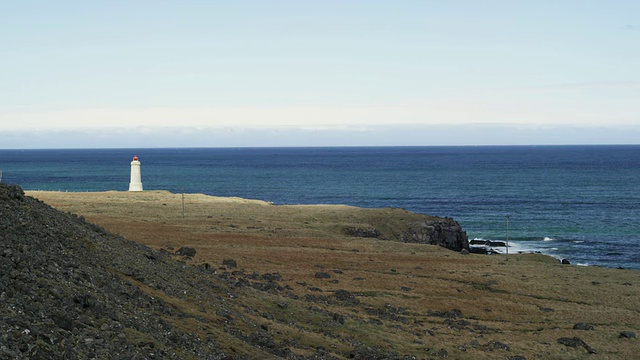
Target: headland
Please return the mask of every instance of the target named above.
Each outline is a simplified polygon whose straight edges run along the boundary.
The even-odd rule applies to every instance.
[[[345,206],[277,206],[262,201],[156,191],[87,193],[26,192],[63,212],[76,214],[119,238],[139,243],[139,264],[113,265],[129,269],[116,272],[119,279],[143,294],[160,300],[172,310],[165,313],[155,310],[155,315],[184,332],[215,341],[217,352],[230,358],[355,359],[453,358],[460,359],[524,359],[634,358],[640,349],[637,340],[620,334],[640,331],[640,275],[637,271],[563,265],[550,257],[534,254],[510,255],[475,255],[423,243],[410,242],[411,234],[422,242],[433,237],[424,228],[443,229],[453,234],[454,222],[396,209],[364,209]],[[172,350],[159,334],[141,332],[145,351]],[[194,290],[176,291],[175,278]],[[185,277],[172,263],[190,274]],[[113,253],[115,263],[123,262]]]

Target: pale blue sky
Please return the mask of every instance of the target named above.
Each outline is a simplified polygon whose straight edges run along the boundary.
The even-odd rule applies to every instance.
[[[69,147],[374,145],[427,145],[588,143],[639,143],[640,135],[640,1],[489,1],[118,1],[0,1],[0,148]]]

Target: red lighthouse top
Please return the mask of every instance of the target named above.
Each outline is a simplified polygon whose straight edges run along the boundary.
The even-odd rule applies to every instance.
[[[133,161],[138,161],[138,157],[136,156],[134,156],[133,159]]]

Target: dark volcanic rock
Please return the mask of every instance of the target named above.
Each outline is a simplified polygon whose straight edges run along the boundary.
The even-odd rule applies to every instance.
[[[482,346],[483,350],[486,351],[491,351],[500,350],[509,351],[510,349],[511,348],[507,345],[498,341],[494,340],[487,342],[487,344],[483,345]]]
[[[574,338],[560,338],[556,341],[560,344],[571,347],[582,347],[586,349],[588,353],[593,354],[597,352],[587,344],[581,339],[577,337],[572,337]]]
[[[382,235],[380,231],[378,229],[374,228],[369,228],[365,229],[356,227],[347,227],[343,229],[343,232],[348,235],[356,237],[369,238],[378,238]]]
[[[349,357],[350,359],[359,360],[398,360],[402,358],[396,353],[394,352],[389,352],[377,347],[363,347],[359,347],[352,352]]]
[[[444,358],[448,358],[449,356],[448,352],[444,349],[441,349],[430,353],[431,356],[439,357]]]
[[[342,289],[335,291],[334,296],[338,303],[339,303],[346,306],[354,306],[360,304],[360,300],[356,298],[355,294],[352,293],[348,291]]]
[[[444,312],[438,312],[440,311],[431,312],[429,315],[438,317],[442,317],[447,319],[451,319],[462,318],[463,316],[462,311],[458,309],[454,309]]]
[[[402,235],[402,241],[409,243],[419,243],[437,245],[456,251],[460,251],[464,249],[469,250],[469,245],[468,238],[458,222],[450,218],[433,218],[435,220],[414,224]]]
[[[196,255],[196,251],[194,248],[188,247],[182,247],[176,251],[176,254],[179,255],[191,257],[193,257]]]
[[[634,332],[630,331],[621,331],[619,337],[622,338],[627,338],[629,339],[636,338],[636,334]]]
[[[594,326],[589,324],[583,323],[578,323],[573,326],[574,331],[575,330],[586,330],[586,331],[590,330],[594,330]]]
[[[223,265],[229,268],[237,268],[237,262],[233,259],[226,259],[224,260],[223,261]]]
[[[320,279],[327,279],[332,277],[328,274],[329,273],[324,272],[318,272],[315,274],[315,278]]]

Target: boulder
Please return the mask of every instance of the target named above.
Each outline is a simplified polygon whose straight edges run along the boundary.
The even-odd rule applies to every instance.
[[[594,330],[594,326],[589,324],[583,323],[578,323],[573,326],[574,331],[575,330]]]
[[[223,265],[229,268],[237,268],[237,262],[233,259],[226,259],[224,260],[223,261]]]
[[[315,274],[315,278],[320,279],[328,279],[332,277],[328,274],[329,273],[324,272],[318,272]]]
[[[582,347],[586,349],[588,353],[593,354],[597,352],[587,344],[581,339],[577,337],[572,337],[574,338],[560,338],[556,341],[560,344],[570,347]]]
[[[636,338],[636,334],[634,332],[630,331],[621,331],[619,337],[622,338],[627,338],[629,339]]]
[[[194,248],[190,247],[182,247],[176,251],[176,254],[179,255],[191,257],[193,257],[196,255],[196,251]]]

